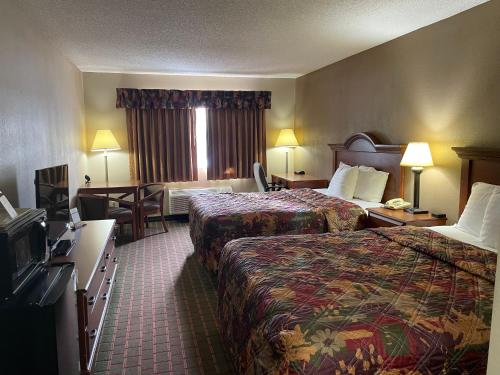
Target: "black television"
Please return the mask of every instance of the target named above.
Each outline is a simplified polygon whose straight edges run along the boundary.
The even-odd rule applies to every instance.
[[[68,165],[64,164],[48,168],[40,169],[35,171],[36,208],[45,209],[47,213],[48,235],[49,245],[56,243],[67,228],[67,224],[70,220],[69,201],[69,190]]]

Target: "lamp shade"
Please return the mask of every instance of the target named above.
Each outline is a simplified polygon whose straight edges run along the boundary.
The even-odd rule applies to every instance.
[[[275,146],[278,147],[295,147],[299,145],[294,133],[293,129],[281,129],[277,140]]]
[[[428,143],[424,142],[410,142],[407,147],[400,164],[401,166],[418,167],[426,167],[433,166],[433,162],[432,157]]]
[[[110,130],[97,130],[92,146],[91,151],[101,151],[120,150],[121,148],[113,134]]]

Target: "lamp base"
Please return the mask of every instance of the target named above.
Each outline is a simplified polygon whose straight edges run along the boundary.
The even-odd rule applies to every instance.
[[[404,211],[412,214],[424,214],[428,213],[428,210],[420,209],[421,208],[417,208],[411,207],[413,208],[408,208],[404,209]]]

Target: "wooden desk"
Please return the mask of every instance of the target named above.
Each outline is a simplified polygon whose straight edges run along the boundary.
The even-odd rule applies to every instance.
[[[447,218],[435,218],[430,213],[422,214],[414,214],[406,212],[403,210],[393,210],[382,207],[378,207],[376,208],[368,208],[368,222],[370,227],[379,227],[402,226],[409,225],[421,227],[446,225]]]
[[[138,180],[128,180],[130,181],[116,182],[92,182],[82,185],[78,190],[78,194],[91,194],[98,195],[121,194],[132,194],[135,203],[139,201],[139,187],[142,183]],[[136,229],[134,234],[133,232],[134,240],[142,238],[139,229],[139,225],[135,225]],[[138,224],[140,218],[136,217],[136,223]]]
[[[293,173],[286,174],[272,174],[272,182],[282,185],[289,189],[304,188],[327,188],[329,183],[328,180],[318,178],[307,174],[303,175],[297,175]]]
[[[102,182],[92,182],[83,185],[79,188],[78,192],[84,194],[101,194],[124,193],[133,193],[137,194],[138,189],[141,183],[137,180],[128,180],[130,181],[114,182],[108,182],[110,183]]]
[[[80,361],[81,373],[88,375],[94,361],[98,342],[115,278],[118,262],[114,254],[114,239],[113,235],[115,220],[98,220],[85,222],[85,226],[75,231],[67,231],[62,238],[76,240],[75,244],[68,256],[61,256],[52,258],[49,264],[54,265],[68,263],[74,263],[77,275],[76,288],[76,295],[78,323],[78,335],[80,354]]]

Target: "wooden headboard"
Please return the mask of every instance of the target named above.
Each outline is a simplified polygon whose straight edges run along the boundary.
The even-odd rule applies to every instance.
[[[500,185],[500,149],[495,149],[472,147],[451,147],[462,161],[461,172],[459,206],[459,215],[461,215],[464,209],[471,191],[472,185],[476,182],[483,182],[498,185]]]
[[[361,165],[370,166],[382,171],[388,172],[389,176],[388,180],[382,201],[384,202],[390,199],[404,196],[404,170],[399,164],[406,149],[406,145],[390,144],[381,144],[376,137],[368,133],[358,133],[349,137],[344,144],[329,144],[333,154],[333,172],[335,172],[341,162],[351,165]]]

